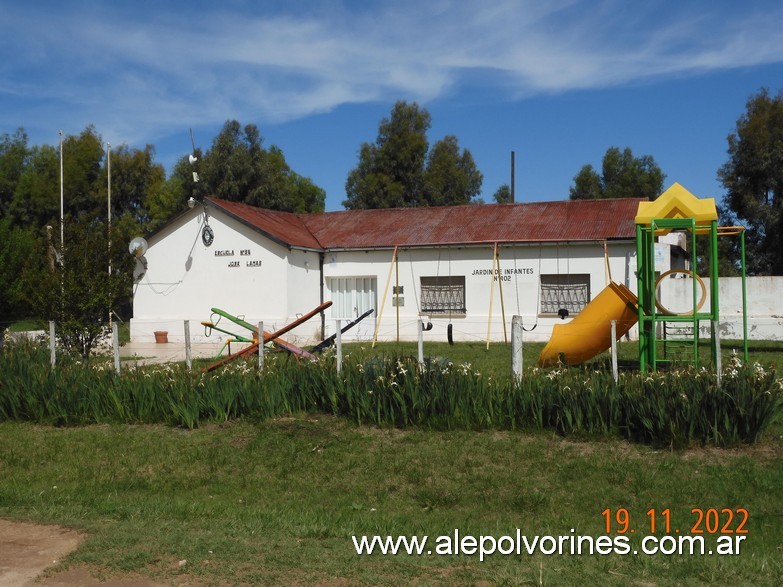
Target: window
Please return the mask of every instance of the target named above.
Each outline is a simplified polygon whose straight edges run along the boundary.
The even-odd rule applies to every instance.
[[[445,276],[443,277],[421,277],[421,312],[425,314],[466,313],[465,296],[465,276]]]
[[[590,274],[577,274],[565,275],[555,274],[553,275],[541,275],[541,314],[558,314],[561,309],[567,310],[569,314],[578,314],[590,302]]]

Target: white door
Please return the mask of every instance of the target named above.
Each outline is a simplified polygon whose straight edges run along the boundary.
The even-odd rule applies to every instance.
[[[372,309],[373,313],[366,317],[359,323],[343,334],[342,339],[347,340],[367,340],[373,336],[376,322],[377,302],[377,277],[341,277],[330,279],[330,288],[332,296],[331,316],[333,320],[341,319],[343,328],[350,322],[355,320],[366,312]],[[334,322],[330,330],[334,331]]]

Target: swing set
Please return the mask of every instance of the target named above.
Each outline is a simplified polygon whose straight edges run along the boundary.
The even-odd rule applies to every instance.
[[[434,285],[428,286],[434,289],[439,304],[444,310],[443,314],[447,315],[446,336],[449,344],[454,345],[454,320],[455,313],[463,315],[467,312],[463,306],[457,313],[454,296],[455,284],[452,271],[452,244],[433,247],[438,249]],[[495,293],[495,282],[497,282],[500,301],[504,340],[508,344],[508,337],[500,251],[501,243],[492,241],[492,268],[489,273],[490,279],[489,305],[486,343],[488,351],[490,345]],[[402,291],[399,280],[400,246],[395,246],[392,253],[392,258],[384,291],[372,343],[373,349],[376,344],[393,276],[395,275],[395,284],[392,291],[396,313],[397,342],[400,342],[400,298]],[[542,244],[538,244],[538,279],[536,291],[536,319],[532,326],[522,327],[524,331],[530,332],[536,329],[541,309],[541,284]],[[414,273],[412,248],[408,248],[409,262],[417,312],[419,317],[430,316],[420,302],[420,293],[416,286],[418,281]],[[442,250],[444,246],[447,250],[447,276],[442,286],[441,267],[443,260]],[[521,313],[519,286],[519,280],[515,279],[517,314]],[[421,327],[422,331],[431,331],[434,325],[429,318],[426,323],[422,321]],[[513,272],[515,276],[520,274],[517,264],[517,255],[515,250],[513,257]],[[563,318],[568,315],[568,311],[561,308],[560,313]],[[464,296],[461,303],[464,307]]]

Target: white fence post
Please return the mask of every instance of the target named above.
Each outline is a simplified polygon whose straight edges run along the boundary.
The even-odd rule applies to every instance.
[[[512,318],[512,373],[516,382],[522,378],[523,370],[523,327],[522,316],[514,315]]]
[[[258,324],[258,369],[263,372],[264,364],[264,342],[263,325],[263,321],[259,321]]]
[[[342,369],[342,360],[343,356],[342,354],[341,321],[340,319],[336,319],[336,336],[335,340],[336,346],[336,368],[338,373],[340,373]]]
[[[421,369],[424,367],[423,338],[423,333],[424,327],[423,323],[420,319],[418,322],[418,363]]]
[[[716,379],[717,387],[721,388],[722,366],[721,347],[720,336],[719,321],[713,321],[712,326],[715,339],[716,351]]]
[[[49,324],[50,346],[50,356],[51,366],[54,370],[56,363],[56,344],[55,325],[55,321],[50,321]]]
[[[185,319],[184,324],[185,348],[185,360],[188,371],[192,369],[192,353],[191,349],[190,326],[190,321]]]
[[[117,322],[113,321],[111,325],[112,329],[112,342],[114,361],[114,365],[116,373],[120,374],[121,369],[119,349],[120,348],[119,341],[119,335],[118,326]]]
[[[616,320],[611,320],[611,343],[612,371],[615,384],[619,380],[617,349],[616,330]]]

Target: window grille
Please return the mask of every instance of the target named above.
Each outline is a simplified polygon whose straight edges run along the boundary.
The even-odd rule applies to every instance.
[[[569,315],[579,313],[590,302],[590,274],[557,275],[541,275],[541,314],[558,314],[560,309],[568,309]]]
[[[444,277],[421,277],[421,312],[425,314],[457,313],[466,314],[465,293],[465,276],[446,276]]]

